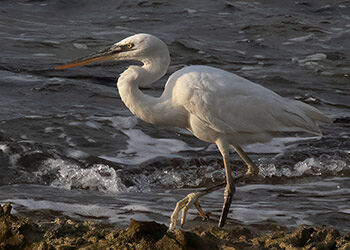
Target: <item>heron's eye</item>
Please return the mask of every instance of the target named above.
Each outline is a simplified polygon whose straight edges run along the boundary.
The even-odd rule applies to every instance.
[[[134,45],[132,43],[128,43],[127,45],[126,43],[126,47],[129,49],[131,49]]]

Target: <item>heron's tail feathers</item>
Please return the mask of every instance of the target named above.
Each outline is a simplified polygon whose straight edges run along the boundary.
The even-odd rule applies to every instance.
[[[297,106],[302,112],[304,115],[305,124],[305,128],[307,131],[312,133],[321,135],[322,134],[320,129],[319,126],[322,125],[333,122],[332,121],[332,119],[326,116],[319,111],[319,110],[312,106],[307,104],[300,101],[292,100],[293,104]]]
[[[305,114],[315,122],[319,125],[330,123],[332,122],[332,119],[326,116],[317,109],[312,106],[299,101],[296,101],[297,106],[304,111]]]

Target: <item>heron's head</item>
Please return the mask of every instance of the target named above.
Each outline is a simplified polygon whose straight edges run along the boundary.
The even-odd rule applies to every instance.
[[[168,57],[169,53],[166,45],[161,40],[154,36],[147,34],[137,34],[126,38],[114,44],[106,49],[100,51],[92,54],[88,56],[74,61],[68,64],[56,67],[56,69],[63,69],[87,64],[100,61],[115,60],[134,60],[143,61],[147,58],[154,57]]]

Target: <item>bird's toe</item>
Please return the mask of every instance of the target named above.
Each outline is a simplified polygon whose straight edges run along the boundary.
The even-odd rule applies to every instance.
[[[204,212],[201,207],[198,201],[194,202],[194,204],[195,206],[198,211],[198,212],[201,217],[203,221],[209,220],[209,215]]]
[[[186,216],[189,208],[194,204],[198,204],[199,206],[198,199],[204,194],[201,192],[195,192],[188,194],[186,197],[181,200],[177,202],[176,206],[171,216],[171,219],[169,227],[169,231],[175,230],[176,226],[178,217],[178,213],[182,210],[181,222],[181,226],[182,228],[186,220]],[[201,216],[206,218],[208,216],[202,211],[204,210],[198,210]]]

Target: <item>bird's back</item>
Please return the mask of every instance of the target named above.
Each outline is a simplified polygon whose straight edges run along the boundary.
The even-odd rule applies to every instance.
[[[232,137],[236,144],[247,144],[262,141],[269,141],[274,134],[284,132],[292,132],[303,131],[318,134],[320,133],[318,125],[324,122],[329,122],[328,118],[315,108],[307,104],[297,101],[284,98],[272,91],[262,86],[229,72],[212,67],[204,66],[190,66],[182,69],[171,75],[166,85],[162,98],[171,99],[172,105],[183,107],[188,113],[189,118],[194,116],[202,125],[208,128],[214,133],[224,134],[228,137]],[[189,129],[193,131],[193,125],[189,124]]]

